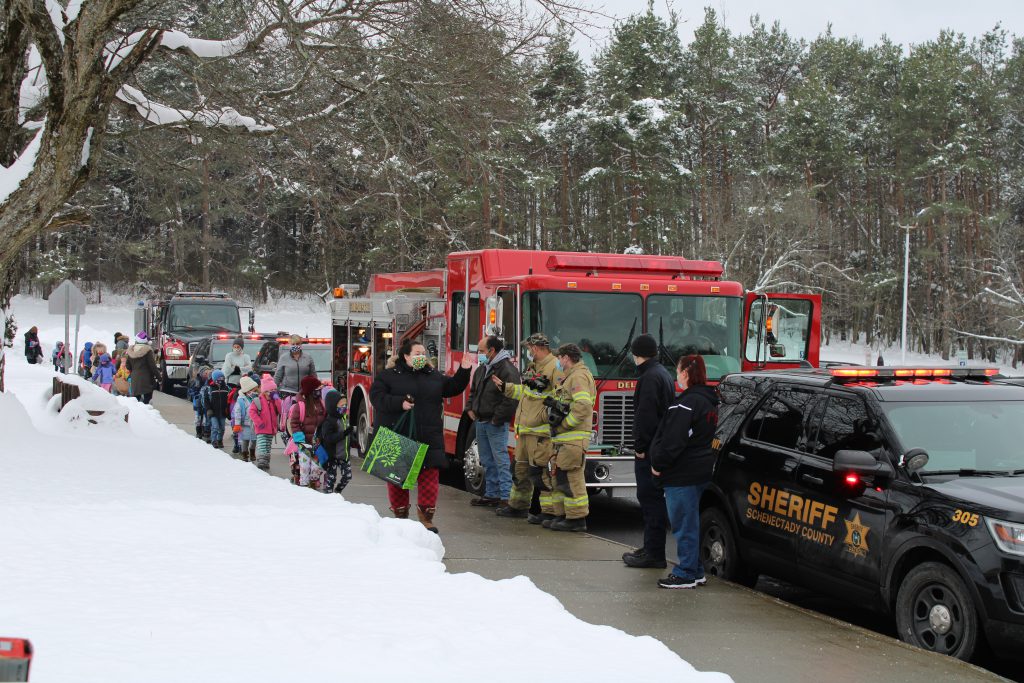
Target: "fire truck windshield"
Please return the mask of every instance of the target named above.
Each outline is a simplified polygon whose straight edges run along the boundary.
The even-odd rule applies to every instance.
[[[537,332],[546,333],[552,345],[552,350],[565,343],[576,343],[583,352],[583,361],[596,378],[631,378],[635,376],[635,367],[628,346],[631,327],[634,337],[642,333],[642,301],[639,295],[622,293],[566,292],[533,291],[523,294],[523,338]]]
[[[647,332],[662,344],[673,362],[683,355],[698,353],[704,357],[709,379],[718,380],[726,373],[739,371],[741,367],[741,351],[740,347],[742,302],[739,298],[720,296],[652,295],[647,298]]]
[[[222,331],[239,333],[241,329],[238,311],[236,307],[228,305],[206,304],[173,304],[168,312],[168,330],[173,332],[190,331]]]

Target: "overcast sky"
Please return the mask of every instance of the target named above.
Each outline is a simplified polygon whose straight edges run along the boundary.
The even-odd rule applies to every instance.
[[[824,31],[831,21],[835,35],[860,37],[867,45],[875,42],[884,34],[902,45],[925,42],[937,36],[940,29],[951,28],[970,37],[982,34],[999,23],[1012,34],[1024,34],[1024,0],[696,0],[669,0],[680,18],[680,33],[684,44],[689,42],[695,29],[703,22],[704,6],[713,6],[730,31],[748,33],[750,15],[759,14],[768,25],[777,19],[791,35],[811,40]],[[594,9],[621,19],[646,10],[648,0],[580,0]],[[612,21],[594,17],[605,27],[589,31],[595,40],[580,36],[575,46],[588,61],[607,40]],[[667,16],[666,0],[655,0],[655,12]]]

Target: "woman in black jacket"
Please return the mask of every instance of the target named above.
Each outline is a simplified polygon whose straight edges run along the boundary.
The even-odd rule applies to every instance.
[[[371,386],[370,398],[374,411],[374,430],[383,427],[393,428],[403,414],[414,408],[414,429],[406,429],[404,435],[429,446],[417,484],[417,497],[419,518],[426,528],[436,533],[437,529],[433,522],[439,485],[439,469],[448,465],[444,444],[443,413],[443,399],[460,395],[469,384],[471,363],[468,353],[464,357],[459,370],[452,376],[443,375],[429,364],[424,346],[418,342],[406,339],[400,346],[397,360],[393,366],[379,373]],[[409,491],[387,482],[390,507],[397,518],[407,518],[409,511]]]
[[[712,447],[718,420],[718,396],[714,389],[708,387],[705,364],[701,355],[687,355],[679,359],[676,369],[677,382],[682,391],[667,411],[650,446],[651,470],[655,483],[664,488],[668,516],[677,544],[678,563],[668,576],[658,581],[659,588],[692,588],[707,582],[699,555],[699,505],[702,492],[711,480],[716,455]]]
[[[41,344],[38,335],[38,328],[34,325],[24,334],[25,344],[25,356],[29,364],[35,364],[41,360],[44,356]]]

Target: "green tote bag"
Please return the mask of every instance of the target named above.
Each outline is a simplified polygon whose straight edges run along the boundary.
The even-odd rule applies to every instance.
[[[401,416],[393,428],[379,427],[370,445],[362,465],[362,470],[370,474],[407,490],[414,488],[428,450],[427,445],[404,436],[401,432],[415,433],[415,424],[414,409],[410,409]]]

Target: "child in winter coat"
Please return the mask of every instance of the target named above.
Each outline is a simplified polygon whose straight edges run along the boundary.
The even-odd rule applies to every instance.
[[[203,389],[209,382],[212,369],[208,366],[202,366],[198,371],[195,377],[189,384],[187,388],[187,396],[193,405],[196,436],[209,442],[209,426],[206,419],[205,409],[202,402],[202,395]]]
[[[314,460],[310,446],[314,444],[314,439],[317,428],[325,416],[324,406],[320,393],[320,381],[315,377],[303,377],[300,386],[300,392],[289,411],[288,418],[288,430],[291,435],[291,441],[284,452],[289,456],[292,467],[292,482],[299,485],[320,488],[320,480],[324,472]]]
[[[248,376],[242,376],[238,393],[232,411],[232,428],[239,441],[242,459],[247,462],[255,462],[255,433],[253,423],[249,413],[249,409],[259,390],[259,385]]]
[[[65,350],[65,346],[63,341],[57,341],[56,346],[51,356],[51,360],[55,371],[63,373],[67,372],[68,359]]]
[[[210,426],[210,444],[223,449],[225,421],[230,415],[228,403],[228,396],[229,390],[225,380],[225,374],[220,370],[214,370],[210,381],[203,389],[203,404],[206,416]]]
[[[113,383],[116,370],[109,354],[103,353],[97,360],[98,364],[94,367],[93,371],[92,382],[103,388],[106,392],[110,393]]]
[[[227,399],[229,413],[232,417],[231,425],[231,435],[233,443],[232,453],[237,454],[241,452],[239,437],[238,432],[233,429],[235,425],[233,420],[235,404],[238,397],[239,391],[238,386],[233,386],[228,381],[229,391]],[[226,373],[225,377],[227,381]]]
[[[351,480],[353,475],[349,457],[349,437],[353,431],[347,420],[347,400],[340,392],[333,388],[325,395],[325,416],[317,430],[316,438],[326,451],[328,458],[324,467],[327,473],[325,486],[322,490],[326,493],[340,493]]]
[[[92,342],[85,342],[84,347],[79,356],[79,374],[86,379],[90,379],[92,370]]]
[[[251,401],[249,408],[249,415],[253,425],[256,447],[256,466],[263,471],[269,471],[271,447],[275,433],[278,429],[282,407],[282,402],[277,392],[277,386],[270,375],[266,374],[262,379],[260,385],[260,394]]]

